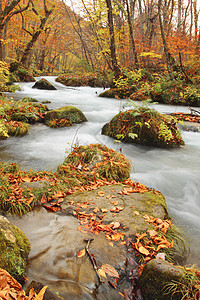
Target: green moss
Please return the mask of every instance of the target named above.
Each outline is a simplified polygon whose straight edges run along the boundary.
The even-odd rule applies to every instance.
[[[0,267],[4,269],[10,273],[15,279],[21,282],[25,276],[26,274],[26,270],[27,260],[30,249],[30,244],[27,238],[23,232],[18,228],[15,226],[8,223],[8,225],[6,229],[7,232],[10,231],[10,234],[14,236],[15,240],[11,239],[12,241],[9,240],[5,235],[4,231],[0,230]]]
[[[20,101],[27,102],[38,102],[38,100],[37,99],[26,96],[27,97],[25,97]]]
[[[59,119],[67,119],[72,123],[79,123],[87,121],[87,120],[84,114],[77,108],[73,106],[67,106],[54,110],[50,111],[45,114],[45,123],[50,120]]]
[[[182,294],[176,293],[173,298],[171,294],[165,295],[164,294],[164,289],[167,282],[178,281],[183,281],[184,279],[184,273],[177,268],[164,261],[154,259],[149,262],[148,263],[145,267],[143,271],[139,281],[143,294],[144,300],[156,300],[154,299],[161,300],[172,300],[170,299],[176,300],[181,299],[181,295]]]
[[[199,278],[197,274],[199,274],[199,269],[195,268],[194,266],[189,268],[189,267],[174,266],[165,261],[158,259],[154,259],[149,262],[145,266],[139,281],[143,294],[144,300],[156,300],[154,299],[163,300],[180,300],[184,299],[191,300],[199,300]]]
[[[160,193],[159,196],[157,195],[152,191],[148,191],[148,192],[143,193],[145,201],[148,206],[154,206],[152,207],[158,206],[162,206],[165,212],[165,214],[169,214],[167,213],[168,209],[167,211],[167,206],[166,201],[164,196]]]

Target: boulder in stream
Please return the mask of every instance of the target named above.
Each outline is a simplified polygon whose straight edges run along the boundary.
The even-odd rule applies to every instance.
[[[153,300],[157,299],[162,300],[170,300],[193,299],[199,299],[199,288],[197,284],[199,282],[199,278],[200,270],[194,267],[185,267],[177,266],[173,265],[168,262],[161,259],[153,259],[146,264],[139,279],[139,283],[142,290],[143,298],[145,300]]]
[[[172,116],[164,115],[153,109],[146,107],[140,106],[134,109],[122,112],[113,117],[113,118],[110,122],[105,124],[102,129],[102,134],[107,135],[116,139],[121,140],[124,142],[130,142],[147,145],[167,148],[178,147],[185,144]]]
[[[56,90],[56,88],[47,80],[43,78],[42,78],[36,82],[33,86],[32,88],[35,88],[45,90]]]
[[[44,117],[45,123],[46,125],[50,126],[52,121],[67,120],[69,121],[69,126],[71,122],[72,123],[79,123],[87,121],[87,119],[81,110],[73,106],[65,106],[58,109],[49,111],[47,112],[46,113]]]
[[[18,281],[22,282],[26,274],[26,269],[28,256],[30,249],[30,244],[28,239],[22,231],[17,227],[13,225],[4,217],[0,215],[0,268],[4,269],[13,277]]]

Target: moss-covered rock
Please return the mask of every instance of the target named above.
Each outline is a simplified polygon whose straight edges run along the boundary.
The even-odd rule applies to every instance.
[[[161,147],[177,147],[184,144],[179,131],[176,126],[173,117],[169,116],[163,115],[153,109],[151,109],[144,107],[138,107],[138,108],[119,113],[108,123],[105,124],[102,129],[102,134],[110,136],[116,139],[119,139],[125,142],[130,142]]]
[[[33,103],[39,102],[37,99],[30,97],[27,96],[25,97],[20,101],[25,102],[35,102]]]
[[[70,171],[72,167],[75,173],[75,168],[80,174],[82,171],[82,176],[81,176],[83,180],[87,178],[93,179],[94,176],[111,181],[113,180],[121,182],[128,178],[130,176],[130,172],[131,166],[129,160],[124,157],[124,155],[106,147],[105,145],[97,144],[92,144],[85,146],[81,146],[74,149],[71,154],[68,155],[63,164],[64,165],[59,166],[58,171],[59,172],[70,176]]]
[[[6,127],[8,131],[8,135],[11,136],[23,136],[27,134],[29,132],[30,126],[29,124],[23,122],[11,121],[6,123]]]
[[[100,87],[109,87],[110,84],[109,83],[108,79],[107,79],[103,77],[102,78],[98,76],[92,75],[73,75],[75,76],[69,75],[61,75],[56,78],[56,81],[61,83],[67,86],[81,86]]]
[[[17,281],[22,281],[26,274],[26,270],[27,260],[30,249],[30,244],[27,238],[23,232],[18,228],[10,223],[4,216],[0,216],[0,268],[4,269],[14,277]]]
[[[116,88],[112,88],[108,90],[107,90],[99,95],[99,97],[115,98],[126,99],[130,97],[136,90],[136,87],[134,86],[129,86],[131,87]]]
[[[141,276],[139,280],[139,283],[142,290],[144,300],[170,300],[193,299],[199,299],[199,291],[197,283],[200,281],[197,275],[200,271],[198,270],[176,266],[175,266],[166,261],[159,259],[153,259],[146,264],[144,268]]]
[[[20,81],[25,82],[34,82],[35,80],[31,72],[20,63],[18,62],[14,62],[10,64],[9,72],[10,70],[11,74],[11,78],[12,82]]]
[[[45,122],[46,125],[50,126],[50,121],[55,120],[57,120],[66,119],[72,123],[79,123],[87,121],[87,119],[83,113],[77,108],[73,106],[66,106],[58,109],[49,111],[46,113],[44,118]]]
[[[35,88],[45,90],[56,90],[56,88],[47,80],[43,78],[42,78],[36,82],[33,86],[32,88]]]

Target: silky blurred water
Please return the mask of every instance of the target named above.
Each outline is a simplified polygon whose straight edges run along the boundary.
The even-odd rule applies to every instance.
[[[115,99],[101,98],[97,96],[104,90],[100,88],[80,87],[74,88],[65,86],[55,82],[53,77],[45,77],[56,86],[57,90],[53,91],[40,90],[31,88],[34,83],[20,83],[22,90],[17,92],[14,98],[22,98],[25,96],[33,97],[41,102],[45,100],[52,101],[48,106],[51,110],[67,105],[73,105],[80,109],[87,116],[88,121],[81,125],[75,125],[69,128],[52,129],[42,124],[33,125],[28,135],[20,138],[13,137],[4,141],[0,141],[0,161],[18,162],[22,168],[27,169],[41,170],[42,169],[55,171],[58,165],[63,162],[64,158],[74,145],[74,144],[85,145],[92,143],[99,143],[104,144],[117,151],[121,148],[123,154],[131,160],[133,169],[131,175],[132,179],[140,182],[148,186],[156,189],[160,191],[165,195],[169,211],[175,222],[178,226],[182,227],[188,238],[191,249],[191,253],[187,263],[200,264],[200,163],[200,132],[183,131],[182,136],[185,142],[185,146],[178,149],[162,149],[131,144],[119,143],[114,143],[113,139],[109,137],[101,135],[101,128],[106,123],[121,110],[129,108],[129,104],[126,100],[120,101]],[[189,112],[187,107],[164,105],[152,105],[159,111],[164,113],[175,112]]]

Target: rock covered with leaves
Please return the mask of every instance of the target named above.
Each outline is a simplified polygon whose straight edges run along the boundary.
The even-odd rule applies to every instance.
[[[29,124],[33,124],[37,122],[41,122],[43,118],[44,113],[48,110],[48,106],[38,103],[32,103],[23,99],[18,101],[10,101],[6,98],[0,96],[0,103],[1,107],[0,112],[0,139],[4,139],[10,136],[22,136],[28,133],[30,127]]]
[[[73,106],[65,106],[58,109],[49,111],[45,114],[45,119],[44,117],[45,123],[45,124],[51,127],[58,127],[71,126],[73,122],[74,123],[79,123],[87,121],[87,119],[81,110]]]
[[[30,249],[30,244],[27,238],[23,232],[18,228],[10,223],[4,216],[0,216],[0,268],[4,269],[12,275],[17,281],[22,281],[25,276],[26,272],[26,268],[28,256]]]
[[[129,178],[130,174],[131,166],[129,160],[124,157],[124,155],[106,147],[105,145],[97,144],[91,144],[86,146],[81,146],[74,149],[71,154],[69,154],[62,165],[58,169],[58,173],[68,173],[71,168],[75,171],[79,173],[79,177],[103,179],[110,181],[114,180],[118,182],[121,182]]]
[[[139,106],[132,110],[121,112],[114,117],[110,122],[105,124],[102,129],[102,134],[107,135],[125,142],[132,142],[146,145],[150,145],[160,147],[177,147],[184,144],[183,140],[177,127],[173,117],[169,116],[165,116],[153,109],[151,109],[145,106]]]
[[[56,88],[47,80],[43,78],[42,78],[36,82],[33,86],[32,88],[35,88],[45,90],[56,90]]]

